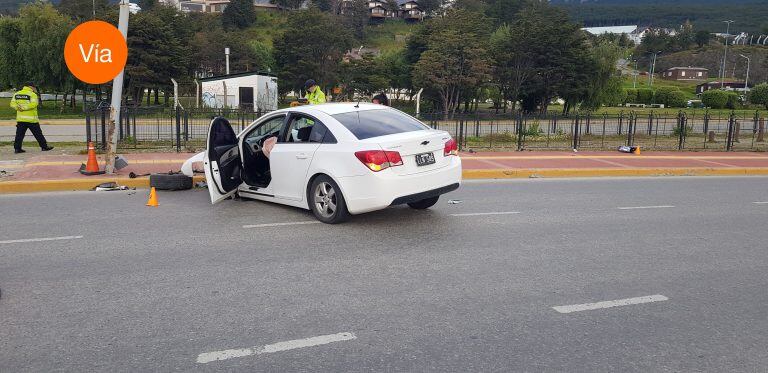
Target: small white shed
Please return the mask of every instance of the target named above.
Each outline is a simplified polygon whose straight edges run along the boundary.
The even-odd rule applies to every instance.
[[[270,74],[259,72],[246,72],[234,74],[204,78],[200,79],[201,85],[201,102],[203,107],[220,108],[224,107],[266,111],[276,110],[278,105],[278,95],[277,78]]]

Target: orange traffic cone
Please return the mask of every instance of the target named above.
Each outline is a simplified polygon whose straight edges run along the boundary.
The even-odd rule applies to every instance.
[[[88,159],[86,165],[81,165],[80,172],[85,175],[95,175],[104,173],[104,171],[100,171],[96,157],[95,148],[92,142],[88,142]]]
[[[640,146],[637,146],[634,151],[633,153],[636,155],[640,155],[641,153]]]
[[[151,189],[149,198],[147,203],[146,206],[157,207],[159,206],[155,187],[152,187]]]

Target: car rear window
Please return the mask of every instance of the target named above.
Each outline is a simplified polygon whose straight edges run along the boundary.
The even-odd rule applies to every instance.
[[[384,109],[378,109],[376,110],[367,110],[338,114],[332,116],[336,119],[356,136],[359,140],[375,137],[407,132],[424,130],[429,128],[411,117],[396,110]]]

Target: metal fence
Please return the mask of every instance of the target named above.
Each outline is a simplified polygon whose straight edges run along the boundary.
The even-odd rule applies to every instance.
[[[633,112],[610,114],[537,115],[477,113],[448,116],[441,113],[421,114],[420,119],[432,127],[447,131],[458,140],[461,150],[557,150],[572,149],[595,150],[613,150],[622,145],[639,146],[645,150],[686,150],[733,151],[743,150],[762,151],[768,150],[765,138],[765,119],[760,113],[723,115],[706,112],[691,114],[676,112],[638,114]],[[196,150],[204,147],[210,120],[218,115],[228,118],[236,133],[267,112],[230,109],[181,109],[129,107],[122,109],[118,130],[119,146],[125,148]],[[109,116],[109,108],[99,108],[86,113],[86,138],[103,149],[106,142],[106,126]]]
[[[172,109],[161,107],[128,107],[121,109],[120,122],[116,127],[118,134],[118,146],[123,149],[129,148],[140,149],[174,149],[178,151],[199,149],[205,146],[208,129],[212,118],[219,116],[227,118],[236,133],[267,112],[259,111],[248,111],[232,109]],[[97,149],[104,149],[107,141],[107,126],[110,116],[109,108],[97,108],[86,113],[86,141],[93,141]]]
[[[480,114],[460,115],[448,119],[442,113],[422,115],[421,119],[431,127],[447,131],[457,138],[461,149],[496,150],[500,149],[514,151],[552,149],[613,150],[623,145],[636,146],[649,150],[736,151],[740,150],[763,151],[768,150],[768,145],[765,140],[765,119],[757,112],[751,115],[740,115],[733,113],[727,116],[715,115],[705,112],[701,114],[687,114],[683,111],[676,113],[660,113],[638,114],[633,112],[614,114],[578,114],[566,116],[550,114],[541,116],[513,115],[484,115]]]

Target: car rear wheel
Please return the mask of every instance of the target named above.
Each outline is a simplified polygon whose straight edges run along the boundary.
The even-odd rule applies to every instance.
[[[413,202],[409,202],[408,204],[411,208],[419,210],[429,208],[436,204],[439,199],[439,195],[434,197],[428,198],[419,201]]]
[[[308,199],[310,203],[310,208],[317,219],[324,223],[331,224],[335,224],[340,223],[348,219],[349,215],[343,195],[337,184],[329,176],[321,175],[314,180],[309,191]]]

